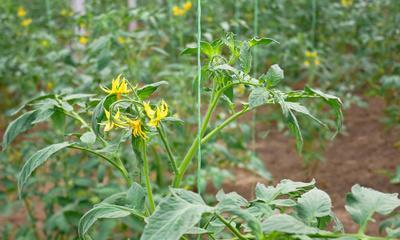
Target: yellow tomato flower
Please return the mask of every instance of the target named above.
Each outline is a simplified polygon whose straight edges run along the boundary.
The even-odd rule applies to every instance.
[[[32,23],[32,19],[30,18],[26,18],[28,19],[24,19],[21,23],[21,26],[26,27],[27,27]]]
[[[150,120],[147,126],[156,127],[158,126],[160,121],[165,118],[168,114],[168,106],[164,100],[162,100],[157,107],[155,111],[148,105],[145,105],[145,111]]]
[[[141,120],[139,119],[128,119],[127,117],[127,122],[130,127],[131,127],[132,131],[132,135],[135,137],[139,137],[143,139],[147,139],[147,136],[144,130],[143,131],[143,126]]]
[[[320,61],[317,57],[314,61],[314,63],[316,66],[320,65]]]
[[[185,10],[180,8],[181,7],[175,6],[172,8],[172,12],[174,16],[183,16],[185,14]]]
[[[122,44],[126,43],[126,39],[124,37],[120,36],[117,38],[118,43]]]
[[[52,90],[54,86],[52,82],[48,82],[46,87],[48,91],[51,91]]]
[[[188,1],[184,3],[183,8],[186,12],[187,11],[191,9],[192,7],[192,3],[189,1]]]
[[[313,51],[313,53],[312,51],[310,56],[313,58],[317,58],[318,56],[318,55],[317,51]]]
[[[305,65],[303,66],[309,67],[310,63],[307,59],[306,62],[305,60],[303,64]]]
[[[17,14],[19,17],[23,17],[26,16],[26,11],[24,7],[19,7],[17,13]]]
[[[341,5],[344,7],[349,7],[353,4],[353,0],[341,0]]]
[[[111,118],[110,112],[105,109],[104,108],[104,112],[106,116],[107,122],[106,120],[104,131],[109,131],[115,127],[119,127],[120,126],[119,123],[121,123],[120,117],[121,115],[119,109],[118,109],[116,114],[112,117]]]
[[[150,102],[145,102],[144,105],[144,110],[148,118],[150,118],[150,119],[154,117],[155,113],[155,112],[151,107],[149,103]]]
[[[308,58],[312,57],[311,56],[311,52],[307,50],[306,52],[305,50],[305,56]]]
[[[121,78],[121,73],[117,78],[112,80],[112,85],[111,89],[106,88],[102,87],[101,88],[103,91],[109,94],[116,94],[118,100],[119,99],[120,99],[122,94],[126,94],[131,92],[132,90],[128,88],[127,82],[125,78],[122,78],[122,81]]]
[[[83,45],[86,45],[88,42],[88,38],[84,36],[81,36],[79,39],[79,43]]]

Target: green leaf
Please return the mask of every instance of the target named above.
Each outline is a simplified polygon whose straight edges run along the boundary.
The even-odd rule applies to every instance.
[[[62,143],[54,144],[46,147],[38,151],[34,154],[26,161],[19,174],[18,181],[19,194],[21,195],[24,186],[26,182],[34,170],[44,163],[44,162],[48,160],[48,158],[57,152],[71,145],[71,143],[65,142]]]
[[[262,105],[267,103],[269,98],[269,94],[266,90],[265,88],[259,87],[252,90],[249,96],[249,106],[250,108],[254,108]]]
[[[261,80],[266,83],[267,88],[274,87],[279,84],[280,81],[284,79],[284,73],[282,69],[276,64],[275,64],[271,66],[267,72],[267,73],[261,76],[260,79]]]
[[[96,139],[96,135],[91,131],[87,131],[89,132],[84,133],[80,138],[81,141],[86,144],[91,144],[95,143]]]
[[[298,204],[296,208],[298,216],[308,225],[317,226],[317,218],[325,217],[330,215],[332,206],[331,200],[328,194],[325,192],[316,188],[315,188],[302,195],[298,200]]]
[[[226,209],[238,208],[246,206],[249,204],[247,200],[235,192],[231,192],[226,194],[223,190],[219,190],[216,196],[217,201],[219,202],[217,206],[216,206],[218,210],[222,212],[223,211]]]
[[[250,48],[260,44],[264,45],[268,45],[272,43],[276,43],[279,44],[279,42],[271,38],[259,38],[255,37],[248,41]]]
[[[144,210],[145,205],[146,193],[142,186],[135,182],[134,182],[127,192],[127,199],[130,205],[133,208],[141,212]]]
[[[92,225],[99,219],[108,218],[108,219],[113,218],[120,218],[128,216],[136,212],[134,211],[136,210],[121,206],[110,204],[102,203],[97,205],[83,215],[79,222],[78,228],[78,232],[80,237],[83,238]]]
[[[310,227],[306,225],[302,222],[291,216],[286,214],[276,214],[278,215],[273,215],[265,220],[262,224],[262,229],[264,233],[278,232],[292,234],[314,234],[318,233],[319,230],[315,228]]]
[[[246,74],[248,74],[249,73],[251,69],[251,65],[252,57],[250,51],[249,43],[244,41],[240,50],[240,54],[239,59],[241,70]]]
[[[148,222],[141,237],[141,240],[157,240],[161,239],[166,240],[178,240],[184,234],[192,229],[200,220],[203,213],[210,212],[214,209],[206,205],[199,195],[185,190],[177,189],[172,190],[172,195],[164,199],[159,205],[154,213],[148,218]]]
[[[274,97],[275,99],[280,105],[287,124],[291,133],[295,135],[296,142],[296,146],[298,151],[302,151],[301,150],[303,146],[303,139],[299,124],[295,115],[290,108],[287,103],[284,99],[281,92],[277,91],[274,91]]]
[[[15,115],[16,114],[26,107],[28,105],[34,102],[45,99],[50,98],[55,98],[55,94],[45,94],[47,95],[43,95],[36,97],[35,97],[27,101],[21,105],[18,109],[14,111],[11,115]]]
[[[55,111],[54,108],[44,108],[36,111],[37,113],[35,119],[36,120],[32,122],[32,124],[36,124],[44,121],[48,119],[53,115]]]
[[[153,93],[157,90],[159,86],[166,84],[168,84],[168,82],[164,81],[160,81],[155,83],[149,84],[148,84],[138,89],[137,92],[138,95],[141,100],[145,100],[146,99]]]
[[[306,86],[304,90],[307,93],[311,93],[316,95],[320,97],[335,111],[336,115],[336,119],[337,133],[341,131],[343,120],[343,114],[341,109],[342,105],[341,99],[337,97],[329,94],[324,93],[321,91],[316,89],[312,89],[312,88]]]
[[[100,128],[100,124],[103,120],[105,117],[104,109],[106,109],[108,111],[111,104],[116,100],[116,96],[114,95],[108,95],[100,101],[96,106],[93,111],[92,119],[91,123],[92,127],[93,130],[96,135],[97,136],[101,137]]]
[[[386,215],[391,213],[395,209],[400,206],[400,200],[397,193],[392,194],[384,193],[368,188],[362,187],[357,184],[352,187],[351,192],[347,194],[346,199],[346,203],[345,208],[350,214],[352,218],[356,223],[360,225],[360,231],[364,232],[367,225],[368,221],[372,220],[373,213],[378,213],[382,215]]]
[[[275,187],[278,188],[282,194],[287,194],[302,191],[306,191],[315,187],[315,179],[309,182],[295,182],[293,181],[288,179],[284,179]]]
[[[318,119],[310,113],[308,109],[304,106],[297,102],[286,102],[286,104],[288,107],[288,108],[292,110],[303,114],[309,117],[321,125],[325,127],[327,127],[326,124],[325,124]]]
[[[268,204],[280,195],[280,190],[279,189],[272,186],[265,187],[267,186],[263,185],[265,184],[257,183],[255,191],[256,195],[256,199],[259,200],[263,201]]]
[[[3,139],[2,145],[3,151],[7,148],[10,143],[21,133],[26,131],[27,130],[31,127],[33,122],[36,120],[36,116],[37,112],[35,111],[30,111],[23,114],[9,124],[4,134]]]

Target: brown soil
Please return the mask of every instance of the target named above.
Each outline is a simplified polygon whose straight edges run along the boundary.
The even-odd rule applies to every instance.
[[[389,184],[389,179],[384,172],[393,172],[400,161],[400,150],[394,147],[394,143],[400,139],[399,131],[389,130],[380,122],[383,116],[384,102],[378,98],[371,98],[369,102],[369,107],[364,109],[354,106],[344,112],[345,118],[346,132],[329,143],[325,155],[326,161],[320,164],[314,177],[319,188],[325,191],[331,196],[334,207],[334,211],[342,221],[346,230],[352,232],[357,231],[357,225],[354,224],[344,208],[346,194],[355,183],[384,192],[400,193],[400,185]],[[268,170],[273,174],[274,184],[284,178],[301,181],[307,181],[308,177],[303,167],[301,158],[296,152],[293,139],[284,136],[277,131],[271,131],[266,140],[257,141],[257,152],[264,162]],[[248,197],[252,197],[255,183],[261,179],[252,177],[247,173],[239,170],[238,175],[239,182],[234,186],[226,186],[226,190],[234,190]],[[369,233],[378,234],[378,224],[370,224]]]

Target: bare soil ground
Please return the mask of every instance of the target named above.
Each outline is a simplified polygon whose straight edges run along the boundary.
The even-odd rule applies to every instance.
[[[320,164],[314,177],[319,188],[325,191],[331,196],[334,207],[334,211],[343,222],[346,231],[354,232],[358,229],[344,209],[346,193],[350,191],[352,186],[357,183],[363,186],[373,188],[383,192],[400,193],[400,185],[389,184],[389,177],[383,173],[387,171],[393,172],[400,161],[400,150],[395,148],[394,143],[400,139],[399,131],[385,129],[381,121],[383,115],[384,103],[381,98],[371,98],[369,102],[369,107],[364,109],[354,106],[344,112],[345,117],[346,133],[339,136],[329,143],[325,153],[326,161]],[[257,145],[257,152],[264,162],[268,170],[273,174],[274,184],[283,179],[289,179],[301,181],[309,180],[306,173],[303,169],[302,160],[296,152],[294,140],[285,136],[277,131],[272,131],[265,140],[258,140]],[[255,185],[261,179],[250,176],[246,172],[238,171],[238,182],[233,186],[226,186],[226,190],[234,190],[250,198]],[[378,224],[372,224],[369,228],[370,234],[378,234]]]

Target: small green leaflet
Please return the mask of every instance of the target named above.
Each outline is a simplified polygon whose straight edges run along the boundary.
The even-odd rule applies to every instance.
[[[250,52],[249,42],[243,42],[242,46],[240,50],[240,54],[239,59],[241,70],[246,74],[248,74],[250,71],[251,70],[252,56]]]
[[[374,213],[378,213],[382,215],[386,215],[391,213],[395,209],[400,206],[400,200],[397,193],[394,194],[382,193],[372,189],[363,187],[357,184],[352,187],[351,192],[347,194],[346,199],[346,203],[345,207],[352,217],[353,220],[360,225],[360,229],[363,233],[369,220],[372,220],[372,216]]]
[[[256,37],[252,38],[252,39],[248,41],[249,46],[252,47],[253,47],[257,45],[268,45],[272,43],[276,43],[279,44],[279,42],[271,38],[259,38]]]
[[[200,220],[203,213],[210,212],[214,209],[206,205],[199,195],[192,192],[180,189],[171,189],[172,195],[164,199],[159,205],[156,210],[147,220],[148,222],[141,237],[141,240],[157,240],[161,239],[166,240],[178,240],[184,234],[190,231]]]
[[[168,84],[168,82],[164,81],[161,81],[146,85],[142,87],[137,90],[137,93],[140,99],[143,100],[147,99],[151,94],[157,90],[159,86]]]
[[[130,208],[113,204],[102,203],[97,205],[83,215],[79,222],[78,228],[78,232],[80,237],[83,238],[92,225],[99,219],[106,218],[120,218],[125,217],[132,214],[140,216],[142,216],[135,211],[135,210]]]
[[[312,223],[317,224],[317,218],[325,217],[330,215],[332,206],[331,200],[328,194],[325,192],[316,188],[315,188],[302,195],[298,200],[298,204],[296,208],[298,216],[308,225],[311,225]]]
[[[261,80],[266,83],[267,88],[274,87],[280,83],[280,81],[284,79],[284,73],[282,69],[280,68],[278,64],[275,64],[271,66],[267,72],[267,73],[261,76],[260,79]]]
[[[30,176],[34,170],[40,166],[48,160],[48,158],[57,152],[71,145],[72,144],[68,142],[64,142],[62,143],[54,144],[42,149],[38,151],[34,154],[26,161],[19,174],[18,180],[18,184],[19,194],[21,195],[24,186]]]
[[[10,143],[14,140],[17,135],[27,130],[31,127],[33,121],[35,121],[36,117],[36,111],[30,111],[23,114],[19,117],[10,123],[5,132],[3,137],[3,141],[2,145],[3,151],[5,150]]]
[[[267,103],[269,98],[269,94],[266,90],[265,88],[259,87],[252,90],[249,96],[249,106],[250,108],[254,108],[262,105]]]
[[[291,234],[313,234],[318,233],[318,229],[307,226],[302,222],[291,216],[286,214],[276,214],[278,215],[273,215],[265,220],[262,224],[262,229],[264,233],[269,233],[274,231],[279,232]]]

